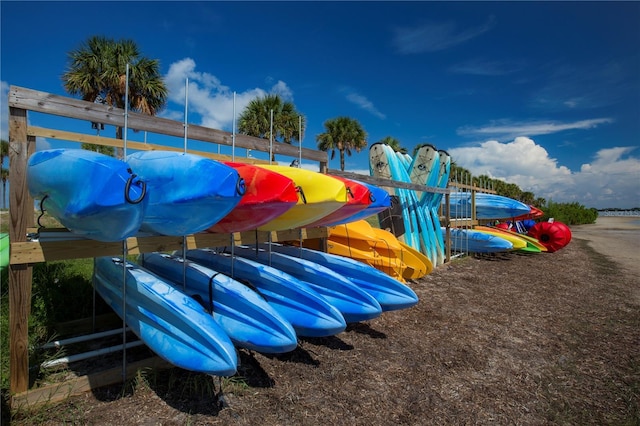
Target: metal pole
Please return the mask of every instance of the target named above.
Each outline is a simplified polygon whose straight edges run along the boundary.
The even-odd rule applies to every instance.
[[[185,102],[184,125],[184,153],[187,153],[188,127],[188,77],[185,84]],[[182,242],[182,254],[183,264],[182,262],[183,270],[183,290],[187,291],[186,290],[186,274],[187,276],[186,267],[186,252],[187,248],[186,235],[183,235]]]
[[[184,130],[184,153],[188,152],[187,151],[187,147],[188,119],[188,78],[186,78],[185,83],[185,99],[184,120],[184,124],[183,122]]]
[[[302,167],[301,162],[301,158],[302,138],[302,117],[300,114],[299,119],[299,148],[298,152],[299,156],[298,161],[298,165],[301,169]]]
[[[125,382],[126,378],[126,327],[127,329],[126,320],[126,266],[127,244],[126,238],[122,243],[122,313],[123,311],[122,320],[122,381]],[[128,99],[129,97],[129,65],[127,62],[126,67],[125,101],[123,148],[123,156],[125,160],[127,156],[128,123],[129,103]]]
[[[269,149],[269,164],[273,163],[272,162],[273,154],[273,110],[271,110],[270,115],[270,128]]]
[[[235,150],[236,128],[236,93],[234,90],[233,95],[233,114],[232,135],[232,161],[235,161]]]

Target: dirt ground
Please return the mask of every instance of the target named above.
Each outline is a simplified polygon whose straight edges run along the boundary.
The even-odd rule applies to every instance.
[[[533,255],[513,254],[462,259],[440,268],[418,281],[409,283],[421,299],[417,307],[384,314],[375,320],[350,325],[348,330],[332,338],[301,339],[295,352],[275,357],[241,351],[239,375],[220,384],[218,379],[200,378],[177,369],[143,373],[134,386],[102,388],[32,414],[15,417],[11,424],[156,425],[392,425],[514,424],[523,425],[560,424],[584,425],[591,424],[640,425],[640,257],[638,247],[640,227],[634,224],[640,220],[600,218],[596,224],[573,228],[573,242],[558,252]],[[216,389],[203,389],[202,383],[209,383]]]

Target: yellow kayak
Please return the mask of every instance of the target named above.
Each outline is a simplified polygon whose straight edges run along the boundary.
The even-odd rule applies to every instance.
[[[402,273],[404,278],[409,279],[418,279],[431,272],[433,268],[430,260],[419,252],[404,243],[400,242],[391,232],[377,228],[373,228],[374,233],[380,238],[374,243],[374,249],[383,256],[389,256],[393,255],[398,258],[406,265],[406,269]],[[424,262],[423,258],[427,260],[428,265]],[[380,240],[384,244],[379,244]]]
[[[271,165],[261,165],[259,166],[286,176],[293,180],[299,191],[299,202],[286,212],[257,229],[265,231],[273,231],[299,228],[315,222],[337,210],[347,202],[347,192],[344,182],[324,174],[294,167]]]
[[[357,221],[335,226],[329,228],[329,234],[345,238],[362,240],[365,241],[377,240],[378,237],[373,228],[369,223],[364,220]]]
[[[483,233],[496,236],[504,239],[512,243],[513,247],[513,250],[519,250],[527,247],[527,242],[523,239],[518,236],[514,235],[510,235],[499,231],[499,230],[486,227],[482,226],[474,227],[474,230]]]
[[[401,275],[406,279],[418,279],[431,272],[433,267],[429,259],[425,256],[401,242],[394,235],[388,231],[373,227],[367,222],[362,220],[330,228],[330,239],[336,240],[348,246],[354,246],[367,244],[377,252],[383,258],[388,260],[389,265],[393,267],[395,272],[390,275],[397,273]]]
[[[365,241],[381,255],[385,258],[391,258],[396,257],[405,268],[398,272],[406,279],[417,279],[431,272],[433,268],[432,264],[425,256],[404,244],[395,237],[391,232],[371,226],[368,222],[361,220],[330,228],[329,232],[331,237],[337,237],[347,239],[350,243],[355,240]]]
[[[516,236],[524,240],[538,249],[542,252],[546,252],[548,251],[547,247],[540,243],[538,239],[525,234],[521,234],[510,230],[499,228],[494,228],[499,231],[508,234],[506,235],[511,235]]]
[[[395,257],[390,257],[382,256],[371,247],[366,241],[354,239],[350,240],[339,237],[330,237],[327,241],[327,250],[329,253],[351,258],[368,264],[398,280],[404,282],[403,272],[407,267],[401,260]]]
[[[410,253],[420,260],[423,265],[425,266],[425,270],[422,276],[430,274],[433,270],[433,265],[430,259],[421,252],[406,244],[402,242],[399,242],[405,251]]]

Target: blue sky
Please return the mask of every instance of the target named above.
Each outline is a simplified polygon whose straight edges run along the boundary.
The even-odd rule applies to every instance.
[[[7,90],[14,85],[65,95],[60,78],[67,66],[67,53],[94,35],[135,40],[144,56],[159,59],[171,99],[161,116],[184,120],[185,80],[189,80],[188,122],[232,131],[234,91],[238,115],[251,98],[275,91],[294,103],[308,121],[303,147],[316,148],[315,136],[324,131],[323,121],[343,115],[357,119],[368,133],[369,144],[391,135],[411,152],[416,143],[430,143],[449,152],[455,162],[475,173],[503,179],[548,200],[579,203],[593,207],[640,207],[640,2],[368,2],[17,2],[1,1],[1,137],[7,139]],[[367,149],[346,159],[346,170],[369,174]],[[55,127],[46,117],[32,116],[31,124]],[[38,140],[39,149],[64,145],[56,141]],[[337,156],[328,167],[340,168]],[[129,140],[140,140],[140,134],[130,134]]]

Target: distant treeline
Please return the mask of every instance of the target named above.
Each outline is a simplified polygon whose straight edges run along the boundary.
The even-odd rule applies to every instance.
[[[599,212],[616,211],[624,212],[631,211],[640,211],[640,207],[635,207],[633,208],[626,209],[618,208],[610,208],[598,209]]]
[[[557,203],[550,201],[543,206],[536,206],[539,208],[545,213],[541,220],[547,220],[550,218],[568,225],[590,224],[595,222],[598,217],[598,210],[594,208],[588,208],[576,202],[570,203]]]
[[[494,190],[499,195],[520,201],[526,204],[535,206],[545,213],[541,220],[553,219],[569,225],[589,224],[595,222],[598,216],[598,210],[594,208],[588,208],[576,202],[570,203],[557,203],[538,196],[529,191],[523,191],[518,185],[493,178],[487,175],[473,176],[468,170],[453,163],[451,170],[451,181],[456,182],[474,185],[481,188]]]

